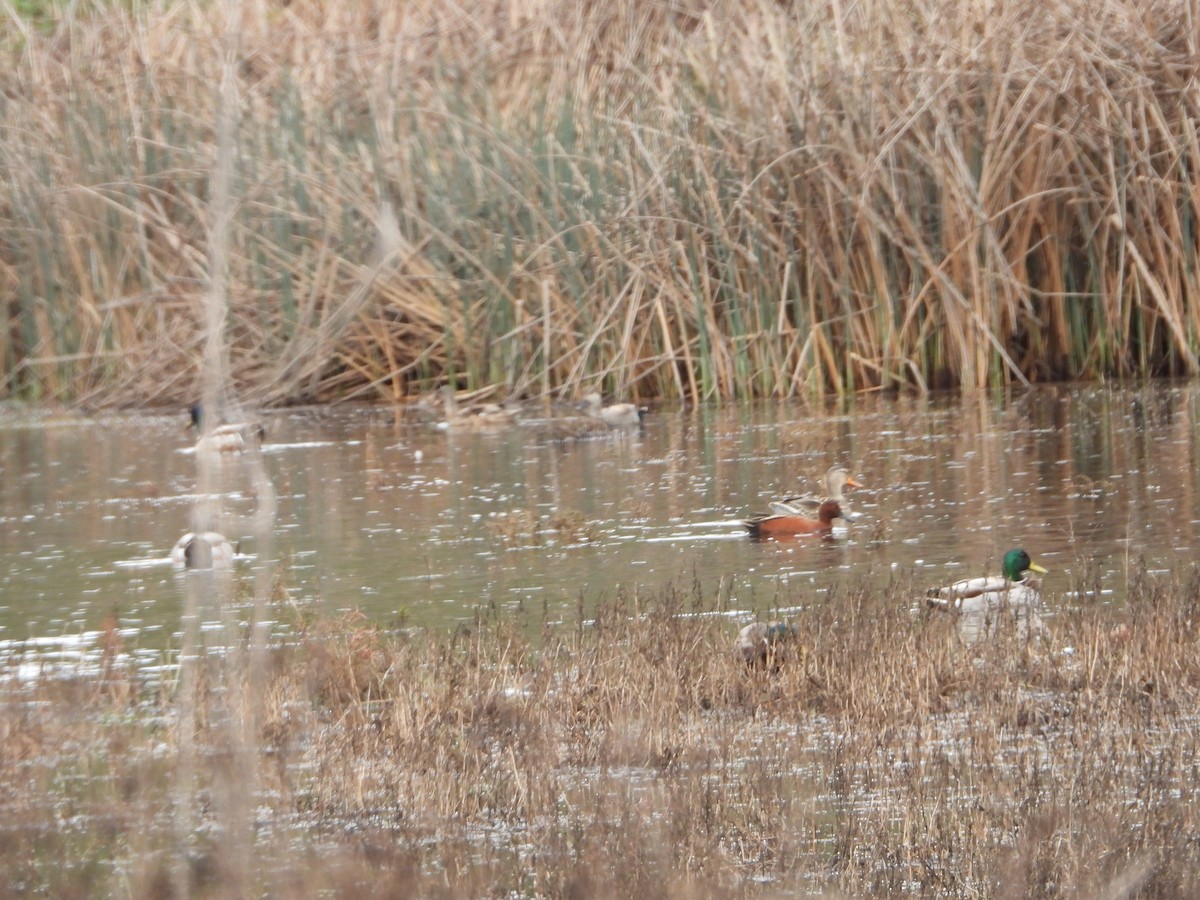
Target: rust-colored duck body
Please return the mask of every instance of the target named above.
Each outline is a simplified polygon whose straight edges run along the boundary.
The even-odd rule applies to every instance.
[[[796,514],[785,514],[777,513],[752,517],[743,523],[752,536],[760,538],[793,536],[809,534],[828,535],[833,532],[833,520],[842,517],[842,511],[838,502],[827,498],[819,505],[816,519]]]

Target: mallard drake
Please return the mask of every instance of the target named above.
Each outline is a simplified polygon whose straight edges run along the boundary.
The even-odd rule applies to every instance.
[[[222,535],[216,532],[209,531],[197,533],[189,532],[182,536],[169,553],[169,558],[174,565],[191,569],[211,568],[230,564],[233,560],[235,552],[229,541]]]
[[[795,640],[798,636],[798,630],[795,625],[775,621],[768,623],[757,622],[746,625],[740,630],[735,642],[734,651],[747,665],[763,665],[773,658],[778,661],[781,654],[781,644]]]
[[[459,406],[454,388],[448,385],[441,388],[441,393],[445,418],[440,427],[455,429],[497,428],[511,425],[516,422],[516,411],[494,403],[476,404],[464,407]]]
[[[753,537],[764,537],[815,534],[830,535],[833,529],[833,520],[842,517],[842,511],[838,501],[827,499],[819,505],[816,519],[794,514],[783,514],[777,513],[755,516],[742,522]]]
[[[853,514],[844,496],[844,488],[849,487],[861,488],[862,486],[843,465],[834,465],[827,470],[823,478],[823,493],[810,493],[774,501],[770,504],[772,512],[783,515],[816,515],[823,500],[835,500],[841,505],[844,518],[852,518]]]
[[[605,405],[599,392],[591,392],[584,397],[585,409],[587,414],[603,421],[613,428],[634,427],[641,425],[647,410],[643,407],[639,407],[631,403],[617,403]]]
[[[984,576],[962,580],[945,587],[932,589],[927,592],[927,601],[931,606],[965,613],[983,613],[1003,608],[1034,607],[1040,602],[1041,582],[1031,573],[1046,574],[1047,570],[1033,562],[1024,549],[1012,549],[1005,554],[1002,566],[1002,574],[997,576]]]
[[[193,404],[190,409],[191,427],[195,427],[202,435],[195,446],[199,452],[214,452],[220,454],[231,454],[244,452],[249,446],[260,444],[265,435],[265,427],[260,422],[251,422],[231,424],[223,424],[215,427],[210,431],[205,432],[203,408],[200,404]]]

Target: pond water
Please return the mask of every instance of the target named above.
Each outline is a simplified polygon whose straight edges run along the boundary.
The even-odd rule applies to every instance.
[[[274,552],[286,564],[285,596],[300,608],[355,609],[380,622],[451,628],[485,606],[558,618],[624,589],[654,596],[667,583],[722,585],[733,608],[766,614],[776,599],[802,593],[821,603],[840,587],[903,577],[928,586],[996,570],[1005,549],[1020,545],[1051,572],[1045,583],[1050,606],[1084,582],[1101,585],[1100,602],[1121,604],[1130,570],[1140,557],[1161,570],[1195,559],[1200,521],[1197,473],[1200,386],[1192,382],[1123,387],[1070,385],[965,397],[861,398],[825,407],[788,403],[652,410],[641,429],[567,441],[555,440],[536,422],[496,432],[454,434],[383,408],[269,412],[263,459],[277,496]],[[8,408],[0,428],[0,642],[76,641],[113,615],[146,646],[167,645],[178,632],[187,578],[161,561],[188,526],[196,494],[197,465],[186,413],[78,418]],[[835,461],[847,465],[864,487],[852,495],[859,519],[833,540],[752,541],[738,521],[778,497],[810,488]],[[235,525],[228,537],[242,541],[234,579],[249,579],[256,564],[254,540]],[[256,501],[242,478],[231,477],[226,507],[249,516]]]

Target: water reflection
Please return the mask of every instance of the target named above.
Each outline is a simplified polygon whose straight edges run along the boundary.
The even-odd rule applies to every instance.
[[[789,404],[651,411],[642,429],[574,441],[546,440],[533,428],[450,434],[380,409],[269,414],[265,461],[278,497],[276,555],[285,561],[287,598],[296,607],[358,608],[381,621],[450,627],[482,604],[560,615],[626,587],[651,592],[673,579],[728,584],[737,607],[765,612],[786,582],[812,588],[804,596],[823,603],[826,589],[864,578],[879,583],[911,575],[914,584],[933,585],[977,572],[997,571],[1004,550],[1021,545],[1049,570],[1045,590],[1051,607],[1084,580],[1098,577],[1105,602],[1121,602],[1130,565],[1140,556],[1161,568],[1192,559],[1196,542],[1197,385],[1188,382],[1128,389],[1088,386],[1044,387],[1006,397],[857,399],[850,409],[824,410]],[[177,631],[183,595],[176,572],[156,564],[185,530],[195,495],[195,466],[184,414],[23,423],[10,416],[0,431],[0,584],[0,640],[92,632],[111,613],[153,645]],[[834,461],[847,464],[865,487],[852,493],[859,520],[835,541],[751,542],[738,521],[778,497],[805,491]],[[248,522],[255,506],[253,486],[230,481],[224,507]],[[251,578],[254,550],[249,530],[231,537],[252,560],[238,564],[234,577]]]

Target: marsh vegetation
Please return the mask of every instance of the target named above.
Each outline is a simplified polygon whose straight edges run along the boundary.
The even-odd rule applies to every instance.
[[[1032,9],[1024,3],[808,4],[483,3],[467,10],[435,1],[386,6],[322,2],[171,2],[66,4],[59,19],[13,20],[0,43],[4,123],[0,145],[0,290],[12,317],[0,343],[0,392],[17,396],[108,404],[183,404],[197,398],[207,281],[218,73],[232,53],[236,118],[228,287],[232,378],[242,399],[255,405],[348,398],[394,402],[445,381],[525,395],[603,388],[625,396],[705,399],[1197,372],[1198,124],[1194,11],[1188,3],[1064,0]],[[223,9],[239,13],[231,46]]]
[[[115,632],[106,663],[88,676],[35,679],[3,692],[0,793],[5,822],[0,860],[8,890],[62,896],[399,896],[746,896],[783,893],[1024,897],[1186,897],[1200,888],[1196,789],[1200,574],[1138,575],[1123,613],[1050,597],[1049,633],[1032,642],[1002,628],[991,640],[963,645],[953,618],[915,602],[924,587],[898,580],[886,590],[849,585],[826,603],[782,593],[778,610],[799,635],[778,668],[748,667],[732,648],[742,617],[729,615],[729,597],[707,585],[679,583],[653,596],[618,592],[597,612],[554,622],[481,613],[457,631],[388,630],[357,616],[292,622],[293,639],[270,649],[259,679],[245,678],[246,650],[209,658],[200,671],[190,711],[168,690],[133,676]],[[195,792],[181,829],[178,786],[185,764]]]

